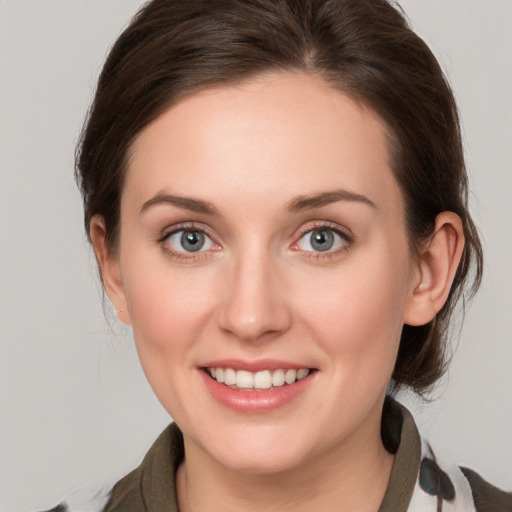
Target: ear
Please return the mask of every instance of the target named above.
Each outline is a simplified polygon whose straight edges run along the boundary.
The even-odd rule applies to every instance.
[[[118,258],[108,247],[106,237],[106,230],[103,217],[99,215],[92,216],[90,224],[90,235],[97,262],[99,267],[102,281],[106,291],[120,321],[128,325],[131,324],[130,316],[128,311],[126,298],[120,270],[120,266]]]
[[[462,254],[464,246],[464,237],[462,223],[458,215],[452,212],[442,212],[436,218],[434,232],[422,249],[417,264],[417,271],[413,280],[411,293],[405,310],[404,323],[409,325],[416,326],[424,325],[431,321],[441,309],[447,300]]]

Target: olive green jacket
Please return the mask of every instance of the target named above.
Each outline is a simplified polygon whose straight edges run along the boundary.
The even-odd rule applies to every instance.
[[[382,426],[382,439],[387,450],[396,455],[388,487],[378,512],[512,512],[512,494],[502,491],[483,480],[478,474],[471,470],[443,464],[434,454],[428,443],[421,438],[411,415],[407,409],[389,397],[384,408]],[[89,501],[82,495],[78,500],[72,496],[50,512],[81,512],[85,503],[90,512],[179,512],[174,483],[177,469],[184,457],[183,437],[177,425],[173,423],[160,435],[146,455],[140,466],[120,480],[112,487],[105,488],[89,495]]]

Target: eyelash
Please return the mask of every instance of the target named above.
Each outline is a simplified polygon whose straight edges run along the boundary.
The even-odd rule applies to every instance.
[[[354,237],[338,226],[328,222],[317,222],[303,227],[300,231],[296,241],[292,244],[291,249],[303,255],[316,261],[327,260],[334,258],[347,251],[351,248],[354,243]],[[201,261],[207,258],[212,250],[217,251],[220,246],[204,227],[204,225],[199,226],[194,223],[188,223],[176,226],[171,229],[162,233],[157,242],[168,255],[174,259],[179,260],[188,260]],[[218,248],[207,250],[199,250],[196,252],[178,251],[171,248],[167,242],[171,236],[180,232],[188,232],[186,231],[203,233]],[[311,233],[316,230],[330,232],[334,233],[341,238],[343,242],[342,247],[333,250],[319,251],[315,251],[303,250],[298,247],[299,242],[309,233]]]
[[[179,260],[188,260],[201,261],[207,258],[211,250],[193,252],[179,251],[172,249],[167,242],[171,236],[180,232],[196,232],[201,233],[210,239],[215,246],[219,247],[219,244],[215,240],[208,232],[203,225],[199,226],[194,223],[187,223],[172,227],[169,231],[164,231],[157,241],[162,248],[164,252],[174,259]],[[219,249],[211,249],[215,251]]]
[[[323,221],[323,222],[318,221],[303,227],[300,232],[296,242],[292,245],[292,249],[303,254],[303,255],[316,261],[323,261],[330,260],[337,257],[351,249],[355,241],[354,237],[345,230],[342,230],[338,225]],[[298,246],[299,241],[308,234],[316,230],[332,232],[339,236],[343,240],[342,247],[332,250],[326,250],[325,252],[317,251],[311,251],[301,250]]]

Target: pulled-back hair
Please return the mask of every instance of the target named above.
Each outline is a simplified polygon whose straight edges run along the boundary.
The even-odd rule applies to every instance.
[[[447,302],[433,321],[421,327],[404,326],[393,378],[396,388],[406,385],[421,393],[429,389],[446,369],[445,350],[449,325],[456,303],[465,291],[474,292],[480,284],[482,269],[482,250],[477,231],[468,211],[466,175],[457,109],[452,92],[437,61],[427,46],[410,28],[402,12],[385,0],[153,0],[144,5],[113,46],[100,76],[95,97],[87,118],[77,150],[76,175],[83,196],[87,234],[92,216],[98,214],[104,218],[108,249],[116,251],[119,237],[120,198],[131,145],[144,128],[180,98],[212,86],[242,81],[266,72],[302,72],[316,76],[370,108],[383,119],[388,129],[392,170],[404,196],[409,243],[413,253],[431,236],[437,214],[444,211],[454,211],[463,221],[465,248]]]

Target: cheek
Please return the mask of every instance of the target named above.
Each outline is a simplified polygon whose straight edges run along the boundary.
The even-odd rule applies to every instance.
[[[322,348],[331,355],[332,365],[344,368],[339,374],[350,380],[363,380],[374,374],[378,380],[387,381],[393,369],[396,358],[402,327],[408,287],[409,262],[407,256],[398,254],[391,258],[386,257],[389,252],[383,250],[381,255],[366,259],[363,254],[354,264],[348,264],[322,276],[316,276],[314,287],[305,287],[296,296],[306,297],[300,312],[303,321],[314,334]]]
[[[157,261],[150,261],[125,270],[129,280],[125,284],[125,289],[135,341],[141,362],[150,382],[152,377],[149,373],[156,371],[167,372],[168,365],[178,363],[183,367],[187,365],[187,361],[194,356],[194,344],[209,321],[213,302],[210,291],[215,289],[212,278],[191,269],[173,269],[167,264]]]
[[[200,280],[188,272],[178,271],[170,272],[168,267],[152,265],[137,268],[145,268],[144,274],[133,270],[126,290],[135,343],[140,362],[147,379],[155,394],[169,414],[173,417],[182,417],[188,401],[193,400],[194,390],[187,387],[190,377],[191,371],[195,371],[195,364],[201,345],[198,341],[205,337],[201,334],[210,329],[212,301],[208,290],[214,288],[204,276]]]

